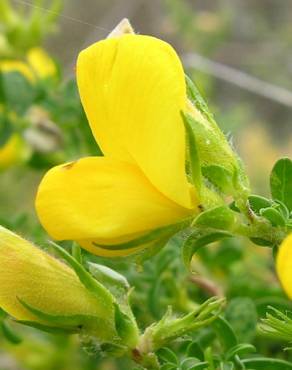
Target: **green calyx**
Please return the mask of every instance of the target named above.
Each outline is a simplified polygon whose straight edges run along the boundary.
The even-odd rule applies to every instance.
[[[249,186],[247,177],[244,170],[241,162],[239,158],[216,123],[205,101],[192,81],[186,76],[187,92],[190,103],[190,107],[184,115],[184,121],[187,122],[187,135],[192,130],[196,147],[196,154],[198,163],[196,167],[200,167],[200,171],[204,178],[209,182],[220,192],[230,195],[234,195],[248,191]],[[193,156],[189,154],[189,160],[193,163]],[[190,148],[189,153],[194,152],[194,149]],[[193,164],[190,166],[193,168]]]

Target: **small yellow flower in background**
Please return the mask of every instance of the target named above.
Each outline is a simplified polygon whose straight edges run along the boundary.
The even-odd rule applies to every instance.
[[[19,163],[28,158],[30,154],[30,151],[28,147],[24,142],[21,137],[17,134],[13,134],[1,148],[0,146],[0,170],[3,170],[8,168]]]
[[[54,77],[57,73],[57,69],[55,64],[51,58],[45,51],[45,50],[39,47],[35,47],[35,48],[30,49],[27,54],[26,58],[29,64],[37,76],[38,78],[43,79],[50,77]]]
[[[0,72],[3,73],[14,72],[18,72],[23,75],[26,79],[33,83],[34,79],[34,75],[33,72],[29,66],[25,63],[21,61],[15,60],[4,60],[0,61]]]
[[[54,318],[62,317],[58,326],[67,328],[66,318],[71,319],[70,326],[77,327],[88,324],[88,330],[97,330],[100,337],[110,337],[116,335],[114,317],[114,306],[110,295],[104,288],[103,296],[99,299],[82,284],[73,270],[63,263],[49,255],[21,237],[0,226],[0,257],[1,261],[0,268],[0,307],[17,320],[28,322],[35,322],[45,326],[54,327],[53,323],[49,320],[41,319],[24,305],[27,305]],[[90,322],[85,321],[88,316]]]
[[[75,240],[83,247],[98,255],[115,256],[128,254],[152,245],[153,243],[132,248],[115,250],[114,245],[133,240],[159,228],[180,222],[186,218],[198,213],[199,202],[196,190],[188,181],[185,170],[186,154],[186,137],[181,111],[186,111],[187,99],[184,71],[178,56],[170,45],[154,37],[131,34],[120,35],[97,42],[80,53],[77,64],[77,80],[82,103],[94,136],[105,157],[87,157],[74,162],[54,167],[46,174],[39,187],[36,199],[36,207],[41,223],[52,237],[57,240]]]
[[[290,298],[292,299],[292,233],[285,238],[280,247],[279,250],[277,257],[276,266],[277,273],[278,275],[283,288],[289,297]]]
[[[36,47],[29,50],[26,56],[26,60],[22,61],[20,60],[4,59],[0,61],[0,73],[11,72],[19,72],[33,84],[37,79],[43,79],[53,77],[57,74],[57,69],[55,64],[49,55],[42,48]]]

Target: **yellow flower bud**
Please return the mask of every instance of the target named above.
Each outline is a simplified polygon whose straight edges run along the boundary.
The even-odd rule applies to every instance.
[[[115,310],[112,296],[104,287],[100,285],[101,296],[99,297],[83,285],[74,271],[65,264],[49,255],[18,235],[0,226],[0,307],[16,319],[22,321],[31,322],[50,327],[60,327],[66,329],[84,328],[88,332],[98,333],[99,338],[109,340],[117,335],[114,316]],[[55,322],[40,318],[33,310],[52,318]],[[55,324],[60,317],[60,325]]]

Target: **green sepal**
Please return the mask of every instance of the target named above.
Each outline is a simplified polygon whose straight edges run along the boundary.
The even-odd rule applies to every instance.
[[[198,151],[196,145],[196,140],[195,135],[189,122],[189,116],[186,115],[182,112],[181,112],[186,131],[188,144],[188,151],[189,155],[190,167],[192,182],[199,193],[202,185],[202,176],[199,157]]]
[[[118,244],[110,245],[104,245],[93,243],[97,246],[104,249],[111,250],[121,250],[134,248],[141,245],[169,236],[169,237],[186,227],[191,223],[191,219],[187,219],[179,223],[174,224],[164,227],[158,228],[152,231],[141,237],[135,239],[128,242]]]
[[[219,206],[208,210],[198,215],[194,221],[193,220],[192,226],[200,226],[223,230],[232,230],[236,222],[237,217],[235,212],[233,212],[229,207],[225,206]]]
[[[185,241],[182,247],[182,257],[185,265],[189,270],[193,255],[202,247],[216,241],[218,241],[228,237],[232,237],[232,234],[226,231],[215,230],[211,229],[206,229],[204,230],[195,230]]]
[[[22,339],[17,332],[13,330],[7,322],[8,321],[3,321],[2,320],[1,327],[3,334],[8,341],[14,344],[20,344],[22,341]]]
[[[284,203],[291,212],[292,210],[292,191],[291,193],[292,185],[292,160],[288,158],[283,158],[278,160],[274,166],[271,173],[270,178],[270,182],[271,192],[273,199],[278,200]]]
[[[193,81],[186,75],[185,76],[186,79],[187,95],[191,101],[195,106],[205,117],[208,121],[216,123],[215,122],[213,116],[213,115],[209,109],[207,104],[206,102],[200,93],[199,90]]]
[[[42,322],[50,323],[54,326],[66,329],[79,331],[83,327],[85,322],[86,323],[97,321],[97,317],[88,315],[72,315],[68,316],[56,315],[51,314],[38,309],[29,304],[18,297],[17,298],[22,305],[24,307],[35,316]]]
[[[79,331],[75,329],[67,328],[62,328],[51,326],[44,325],[37,322],[24,320],[15,320],[16,323],[34,328],[47,333],[53,334],[66,335],[73,334],[77,334]]]
[[[260,215],[266,219],[270,222],[272,226],[285,226],[286,222],[284,218],[281,213],[276,210],[276,209],[272,207],[267,207],[269,208],[264,208],[260,210]]]
[[[202,168],[202,172],[204,176],[205,177],[218,189],[223,193],[228,194],[234,193],[233,192],[233,180],[234,174],[232,173],[227,169],[222,166],[218,165],[209,165],[207,166],[203,166]]]
[[[124,312],[123,312],[118,304],[115,304],[115,327],[118,334],[121,339],[122,343],[127,345],[127,347],[132,348],[133,348],[137,345],[139,334],[137,326],[135,320]]]
[[[61,257],[70,265],[77,275],[81,283],[90,291],[97,296],[98,300],[105,306],[113,303],[113,298],[109,291],[101,284],[88,273],[85,269],[79,262],[60,246],[53,242],[50,243]]]

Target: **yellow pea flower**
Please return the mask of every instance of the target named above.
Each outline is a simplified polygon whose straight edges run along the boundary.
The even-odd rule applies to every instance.
[[[60,327],[66,329],[78,328],[82,326],[89,331],[97,331],[99,336],[105,338],[111,338],[116,335],[115,326],[113,301],[110,294],[101,286],[102,297],[98,298],[82,284],[74,271],[65,264],[36,247],[26,240],[1,226],[0,227],[0,303],[0,307],[16,319],[25,322],[38,324],[50,327]],[[62,318],[58,324],[40,317],[27,307],[32,307],[53,319]],[[70,323],[65,321],[70,318]]]
[[[39,47],[34,47],[27,52],[26,58],[29,64],[37,76],[38,78],[43,79],[55,76],[57,73],[57,69],[55,64],[51,58],[46,52],[45,50]]]
[[[28,147],[23,141],[21,137],[17,134],[13,134],[7,141],[0,149],[0,170],[3,170],[21,162],[29,156],[30,152],[29,148]]]
[[[29,50],[24,61],[19,60],[5,59],[0,61],[0,72],[19,72],[33,84],[37,78],[42,79],[55,76],[57,72],[57,69],[55,64],[46,51],[38,47],[36,47]]]
[[[284,289],[288,296],[292,299],[292,233],[285,238],[280,247],[279,250],[277,257],[276,264],[276,268],[279,279]]]
[[[115,246],[144,236],[156,229],[181,222],[192,215],[197,214],[199,201],[196,190],[188,181],[185,170],[186,152],[185,130],[180,111],[185,111],[187,104],[186,87],[183,67],[174,49],[168,44],[154,37],[131,34],[125,34],[97,42],[81,52],[77,62],[77,81],[82,103],[95,138],[104,153],[104,157],[87,157],[74,162],[52,168],[44,177],[39,187],[36,199],[36,209],[42,225],[55,240],[75,240],[83,247],[98,255],[111,256],[125,255],[153,245],[153,239],[145,244],[117,249]]]

